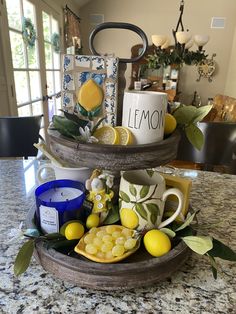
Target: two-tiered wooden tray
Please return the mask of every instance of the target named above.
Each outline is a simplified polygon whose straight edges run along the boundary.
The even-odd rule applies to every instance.
[[[187,246],[182,241],[178,243],[174,243],[172,250],[167,254],[159,258],[154,258],[149,255],[142,246],[139,250],[129,257],[121,262],[113,264],[105,264],[93,262],[75,253],[68,256],[66,252],[61,252],[54,249],[48,249],[41,243],[36,244],[35,256],[44,269],[52,273],[59,278],[73,282],[83,287],[86,287],[103,290],[126,289],[139,287],[157,283],[165,278],[170,277],[177,269],[183,265],[190,252]],[[112,171],[118,175],[123,170],[153,168],[167,163],[175,158],[177,151],[180,135],[178,131],[174,132],[171,136],[161,142],[143,145],[131,146],[88,144],[78,144],[78,142],[68,139],[60,135],[57,131],[49,130],[50,146],[52,152],[72,166],[86,166],[92,168],[98,168]],[[31,223],[34,216],[34,209],[28,214],[28,222]]]

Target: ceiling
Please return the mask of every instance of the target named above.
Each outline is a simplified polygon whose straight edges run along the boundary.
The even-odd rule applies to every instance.
[[[86,4],[92,0],[74,0],[75,3],[80,7],[84,6]]]

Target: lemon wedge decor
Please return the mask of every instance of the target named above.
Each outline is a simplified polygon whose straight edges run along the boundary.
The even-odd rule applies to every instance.
[[[93,115],[97,115],[99,113],[101,104],[102,104],[104,95],[103,90],[93,79],[90,79],[84,83],[79,90],[77,96],[77,100],[79,104],[82,108],[81,109],[81,113],[86,116],[89,113],[93,113]],[[82,110],[85,109],[84,111]]]
[[[93,136],[98,139],[98,143],[101,144],[107,144],[114,145],[119,144],[120,140],[119,134],[116,130],[116,129],[110,126],[103,126],[99,128],[93,133]]]
[[[93,228],[81,238],[79,242],[74,249],[77,253],[93,261],[101,263],[113,263],[118,262],[126,258],[132,254],[137,251],[140,245],[140,238],[137,238],[135,231],[131,230],[119,225],[109,225],[107,226],[102,226],[97,228]]]
[[[125,127],[120,126],[116,126],[115,129],[119,134],[120,141],[119,142],[120,145],[129,145],[133,144],[133,135],[129,129]]]

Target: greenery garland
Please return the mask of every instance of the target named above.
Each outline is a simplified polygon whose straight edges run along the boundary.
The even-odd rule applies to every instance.
[[[53,33],[51,37],[51,41],[54,51],[54,52],[59,53],[60,51],[60,37],[58,33]]]
[[[23,31],[22,33],[23,39],[27,46],[30,46],[28,47],[33,48],[35,46],[36,36],[36,31],[34,26],[30,18],[27,18],[23,17],[23,20],[22,25]]]

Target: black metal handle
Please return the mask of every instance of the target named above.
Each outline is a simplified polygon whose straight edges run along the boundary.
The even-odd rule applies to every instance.
[[[97,25],[95,28],[91,33],[89,39],[89,47],[91,52],[95,55],[99,55],[99,54],[95,49],[93,45],[93,41],[97,33],[102,30],[114,28],[115,29],[125,29],[130,30],[136,33],[142,38],[143,44],[143,48],[139,55],[138,56],[131,59],[120,58],[118,62],[125,63],[133,63],[137,61],[142,58],[146,51],[148,46],[148,40],[146,34],[144,33],[142,29],[135,25],[129,23],[119,22],[107,22]]]

